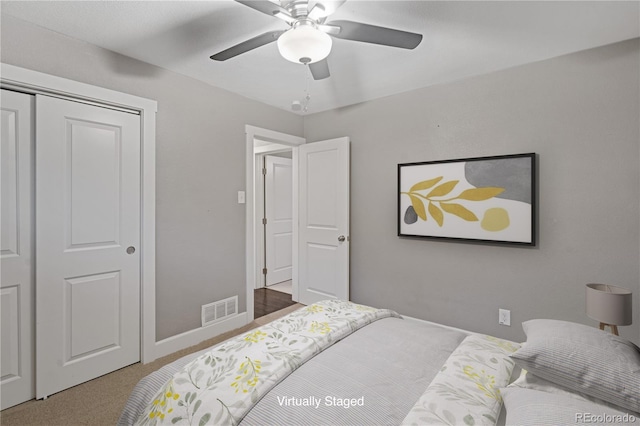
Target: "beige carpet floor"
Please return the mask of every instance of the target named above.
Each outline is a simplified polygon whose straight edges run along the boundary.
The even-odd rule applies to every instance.
[[[188,354],[201,350],[276,319],[303,306],[298,303],[289,307],[257,319],[241,328],[233,330],[194,346],[156,360],[144,365],[140,363],[134,364],[98,378],[50,396],[45,400],[32,400],[0,412],[0,424],[4,426],[25,426],[29,425],[58,426],[103,425],[115,425],[126,402],[130,393],[140,379],[168,363]]]

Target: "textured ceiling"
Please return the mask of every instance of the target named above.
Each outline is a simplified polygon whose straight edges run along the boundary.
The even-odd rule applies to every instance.
[[[208,83],[289,111],[294,100],[303,100],[307,90],[311,96],[307,113],[332,109],[419,88],[503,69],[640,36],[640,2],[556,1],[379,1],[349,0],[328,19],[355,21],[420,33],[425,37],[414,51],[337,39],[328,60],[332,77],[314,82],[305,66],[288,62],[279,55],[276,44],[272,43],[223,62],[211,61],[209,56],[240,42],[270,30],[287,29],[286,23],[230,0],[192,2],[188,1],[1,1],[1,12],[52,30]]]

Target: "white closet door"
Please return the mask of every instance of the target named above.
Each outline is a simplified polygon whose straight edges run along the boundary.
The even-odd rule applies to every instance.
[[[34,398],[35,393],[33,371],[33,257],[33,216],[32,212],[33,186],[33,96],[2,90],[0,95],[1,115],[1,151],[0,155],[1,185],[1,231],[0,236],[1,250],[0,254],[1,262],[0,318],[1,376],[0,380],[1,410]]]
[[[350,166],[349,137],[305,144],[298,147],[299,159],[299,267],[298,278],[299,302],[308,305],[324,299],[332,299],[349,300],[349,170]]]
[[[293,230],[292,226],[293,208],[292,159],[273,156],[265,156],[265,163],[266,174],[265,179],[265,193],[266,229],[265,235],[266,263],[267,272],[266,277],[266,285],[269,286],[292,279]]]
[[[138,115],[45,96],[36,96],[36,202],[36,294],[36,397],[41,398],[136,362],[140,360],[140,123]]]

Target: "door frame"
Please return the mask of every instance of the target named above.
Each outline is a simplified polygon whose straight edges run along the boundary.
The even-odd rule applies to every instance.
[[[141,315],[141,351],[140,356],[142,363],[150,362],[157,358],[155,290],[155,158],[157,102],[152,100],[23,68],[7,64],[0,63],[0,86],[6,89],[31,94],[42,94],[139,114],[141,122],[141,243],[140,251]]]
[[[258,217],[256,210],[257,204],[256,199],[258,191],[256,191],[256,157],[269,152],[268,148],[255,149],[255,141],[267,142],[291,147],[292,153],[293,199],[293,262],[292,291],[293,300],[297,300],[297,219],[298,215],[297,202],[298,198],[297,194],[298,190],[297,178],[298,174],[297,159],[297,146],[307,143],[305,138],[257,127],[250,125],[245,125],[246,139],[246,204],[245,209],[246,217],[245,221],[246,227],[246,305],[247,323],[254,321],[254,290],[262,272],[258,260],[258,248],[260,241],[260,232],[257,225],[257,221],[261,220],[262,216]],[[282,150],[281,145],[273,150]]]

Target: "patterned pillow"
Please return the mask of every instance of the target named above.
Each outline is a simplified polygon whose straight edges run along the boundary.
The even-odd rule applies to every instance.
[[[522,324],[527,338],[526,343],[511,356],[520,367],[548,381],[608,402],[631,411],[640,412],[640,348],[627,340],[589,326],[556,320],[531,320]]]
[[[515,364],[508,356],[520,346],[516,343],[489,336],[473,334],[467,337],[452,353],[428,387],[404,419],[402,425],[448,424],[453,425],[496,425],[502,406],[502,399],[500,395],[500,389],[508,384]]]
[[[501,389],[506,411],[506,424],[524,426],[584,424],[633,424],[640,419],[637,413],[630,413],[582,399],[578,399],[568,395],[551,393],[514,387]]]

